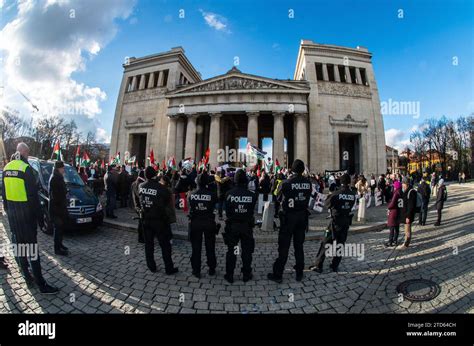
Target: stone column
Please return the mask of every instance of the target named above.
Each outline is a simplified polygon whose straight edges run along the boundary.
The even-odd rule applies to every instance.
[[[259,113],[257,112],[247,112],[248,120],[248,125],[247,136],[248,142],[249,142],[253,145],[258,147],[259,146],[258,137],[258,119]]]
[[[361,73],[360,75],[360,70],[357,66],[355,70],[356,74],[355,72],[356,76],[356,83],[358,84],[362,84]]]
[[[347,83],[352,83],[351,76],[349,68],[349,66],[345,66],[346,84]]]
[[[166,160],[171,156],[175,156],[176,150],[176,132],[177,118],[175,117],[169,117],[168,129],[167,132],[166,153]]]
[[[183,159],[184,141],[184,127],[185,123],[184,118],[179,117],[177,121],[178,121],[176,125],[176,153],[175,157],[176,159],[176,163],[177,163]]]
[[[137,76],[133,76],[132,81],[131,87],[131,91],[133,91],[137,90]]]
[[[210,113],[211,118],[209,138],[209,143],[210,155],[209,162],[211,169],[215,169],[218,164],[218,151],[220,148],[220,123],[222,115],[221,113]]]
[[[339,71],[338,65],[333,65],[334,69],[334,73],[335,79],[336,82],[340,82],[341,81]]]
[[[307,130],[308,132],[307,125],[307,113],[295,113],[295,120],[296,124],[295,128],[296,130],[295,143],[296,141],[295,148],[295,159],[299,159],[303,161],[308,166],[308,154],[307,149],[308,151]],[[293,163],[289,163],[290,166]]]
[[[329,79],[327,65],[328,64],[324,63],[322,64],[323,78],[324,81],[328,81]]]
[[[273,113],[274,120],[273,141],[273,160],[278,159],[281,165],[284,160],[284,117],[285,113],[281,112]]]
[[[185,158],[189,157],[193,160],[197,159],[196,158],[196,126],[197,114],[188,114],[187,117],[186,142],[185,140]]]
[[[150,73],[149,81],[148,84],[147,88],[150,89],[154,87],[154,79],[155,73],[151,72],[153,73]]]
[[[158,80],[157,85],[158,87],[162,87],[164,76],[164,71],[158,71]]]
[[[139,86],[139,90],[143,90],[145,87],[145,80],[146,82],[145,74],[142,74],[140,80]]]
[[[199,119],[199,122],[197,122],[196,129],[196,156],[197,160],[199,160],[203,157],[204,153],[203,143],[204,129],[202,119]]]

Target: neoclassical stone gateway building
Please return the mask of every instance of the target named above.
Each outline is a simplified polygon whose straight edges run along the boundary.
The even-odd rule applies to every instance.
[[[272,138],[273,156],[283,164],[290,164],[296,158],[303,159],[314,173],[328,170],[347,169],[351,172],[384,173],[386,169],[385,138],[378,91],[371,62],[371,55],[366,48],[359,47],[355,49],[330,45],[317,44],[303,39],[300,46],[293,80],[278,80],[244,73],[235,67],[222,75],[203,80],[186,56],[182,47],[174,48],[167,52],[140,58],[130,58],[128,63],[123,65],[124,72],[117,103],[112,135],[111,154],[128,152],[136,156],[139,162],[143,162],[153,147],[155,157],[160,161],[174,155],[177,161],[187,157],[200,159],[209,147],[211,168],[217,166],[217,151],[226,147],[238,149],[242,137],[261,148],[263,138]]]

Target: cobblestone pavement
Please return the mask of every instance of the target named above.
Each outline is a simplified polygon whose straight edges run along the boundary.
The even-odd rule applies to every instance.
[[[349,234],[348,242],[364,246],[364,258],[360,260],[354,257],[343,258],[339,273],[330,273],[325,262],[325,272],[321,274],[309,271],[305,273],[305,279],[299,283],[294,280],[294,259],[291,253],[282,285],[266,280],[276,255],[277,245],[272,243],[259,243],[254,254],[254,280],[243,284],[240,275],[232,286],[223,279],[225,252],[223,244],[217,244],[218,268],[217,277],[211,278],[206,274],[199,280],[191,276],[190,257],[191,247],[187,241],[174,240],[173,257],[181,272],[173,276],[165,276],[161,260],[157,257],[158,273],[150,273],[145,265],[143,244],[136,243],[136,234],[104,227],[95,231],[77,232],[66,235],[65,244],[71,251],[70,257],[56,257],[53,252],[51,237],[39,233],[42,265],[45,279],[62,290],[55,296],[43,296],[36,288],[28,289],[12,258],[8,257],[10,272],[0,271],[0,313],[57,313],[227,313],[405,313],[409,312],[474,313],[474,277],[472,267],[474,260],[474,183],[461,186],[451,184],[442,227],[433,227],[436,211],[429,212],[428,226],[415,228],[411,247],[407,250],[386,249],[383,244],[388,236],[388,231]],[[400,301],[395,287],[401,282],[413,278],[431,279],[440,285],[441,293],[433,300],[421,303],[412,303],[407,300]],[[313,261],[319,245],[317,241],[309,241],[304,244],[307,266]],[[8,241],[5,231],[7,224],[4,216],[0,225],[0,240]],[[156,255],[161,254],[157,246]]]

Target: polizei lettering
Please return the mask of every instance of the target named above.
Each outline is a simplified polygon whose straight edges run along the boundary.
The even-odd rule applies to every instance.
[[[242,203],[252,203],[252,197],[250,196],[231,196],[230,199],[231,202]]]
[[[200,195],[194,194],[190,196],[191,201],[192,200],[201,201],[211,201],[211,195]]]
[[[149,188],[140,188],[139,193],[142,193],[143,194],[156,196],[157,194],[157,190]]]
[[[292,183],[291,185],[291,189],[294,190],[308,190],[312,187],[310,187],[310,183]]]
[[[341,199],[343,200],[347,200],[354,201],[355,199],[355,195],[340,194],[339,197],[340,201]]]
[[[18,328],[18,336],[46,336],[50,339],[55,339],[55,323],[42,323],[30,322],[26,319],[25,323],[19,323]]]

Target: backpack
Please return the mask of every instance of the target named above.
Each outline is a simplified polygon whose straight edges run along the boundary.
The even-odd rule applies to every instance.
[[[408,200],[410,197],[410,193],[413,191],[415,191],[417,197],[416,200],[415,213],[420,213],[422,205],[422,196],[419,192],[412,188],[409,192],[408,195]]]

